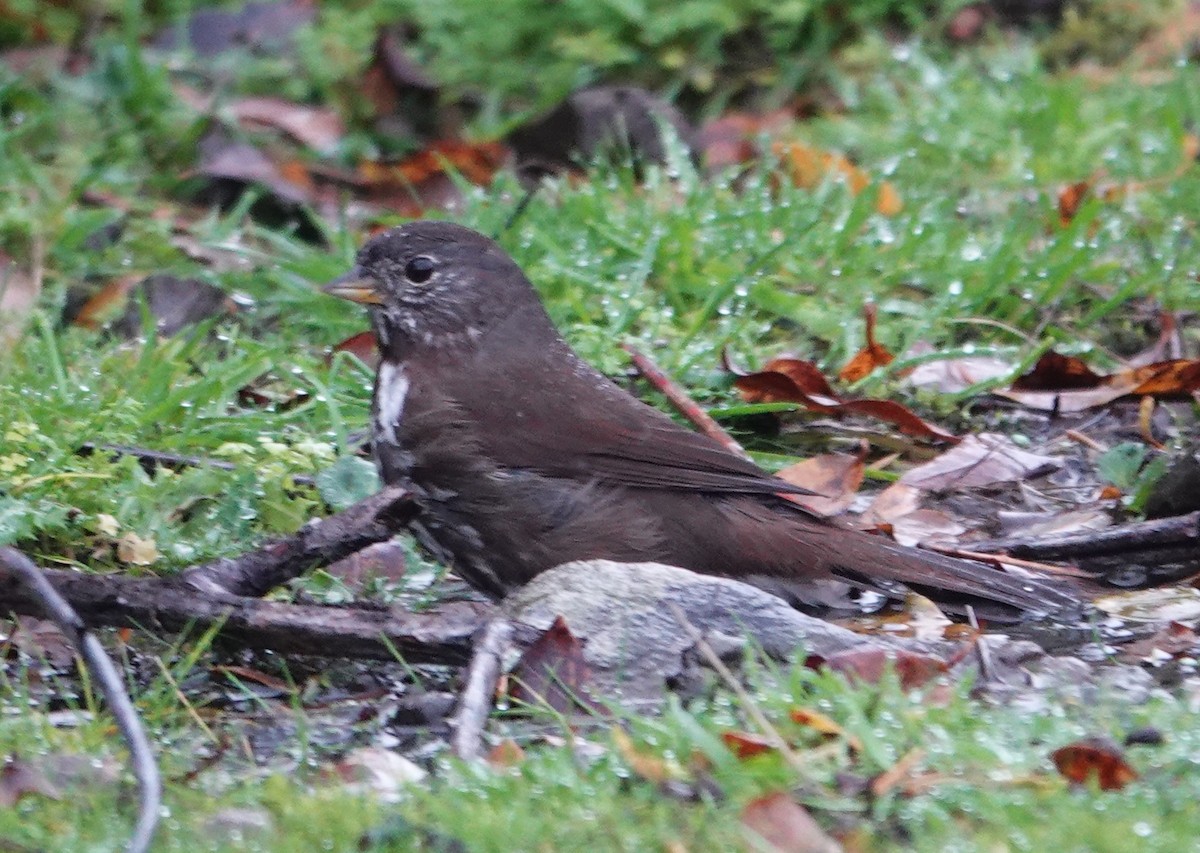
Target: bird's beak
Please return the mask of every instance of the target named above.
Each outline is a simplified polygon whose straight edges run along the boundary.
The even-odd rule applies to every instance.
[[[372,277],[366,274],[360,267],[356,266],[351,271],[329,283],[322,289],[325,293],[361,304],[376,305],[383,303],[383,296],[380,290],[378,282]]]

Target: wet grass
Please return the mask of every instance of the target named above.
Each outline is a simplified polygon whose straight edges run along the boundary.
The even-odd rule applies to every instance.
[[[877,214],[871,191],[855,197],[835,181],[812,190],[781,186],[763,171],[739,182],[702,180],[683,160],[638,186],[621,170],[543,192],[500,240],[530,274],[567,337],[590,360],[614,376],[627,367],[616,341],[635,342],[708,404],[736,402],[718,365],[723,347],[752,364],[787,348],[835,369],[861,346],[863,301],[879,302],[879,338],[898,354],[918,341],[1023,361],[1050,344],[1106,362],[1107,352],[1145,343],[1154,334],[1131,317],[1143,299],[1176,311],[1200,304],[1200,251],[1194,239],[1200,172],[1181,169],[1186,133],[1200,113],[1200,73],[1185,66],[1148,86],[1121,79],[1103,85],[1040,69],[1033,47],[1016,44],[934,60],[917,46],[887,46],[865,45],[863,70],[841,72],[836,86],[849,111],[797,127],[796,136],[852,153],[869,174],[893,182],[905,205],[895,218]],[[360,311],[319,294],[314,286],[345,271],[362,236],[323,222],[331,249],[252,222],[244,211],[213,212],[189,228],[198,246],[238,253],[246,263],[237,269],[212,270],[172,246],[170,226],[149,213],[185,164],[199,127],[171,103],[165,71],[141,61],[134,45],[115,38],[92,73],[40,87],[2,77],[0,234],[40,240],[46,292],[28,333],[0,365],[0,538],[43,559],[98,570],[125,569],[114,546],[129,531],[154,542],[160,557],[135,570],[168,573],[200,559],[237,553],[326,509],[318,492],[291,479],[328,468],[366,424],[371,374],[351,357],[324,358],[330,346],[365,327]],[[431,832],[459,839],[470,849],[730,849],[741,843],[740,808],[759,793],[791,787],[827,827],[856,826],[865,849],[1182,850],[1195,848],[1191,810],[1200,793],[1194,699],[1163,697],[1132,707],[1119,696],[1049,698],[1036,707],[987,707],[970,700],[961,684],[945,706],[890,685],[858,688],[798,668],[752,676],[758,699],[782,727],[793,704],[822,709],[865,743],[861,753],[825,752],[799,780],[773,755],[739,763],[718,740],[722,730],[747,727],[743,709],[728,696],[630,722],[638,749],[677,761],[685,784],[709,774],[716,790],[685,803],[636,775],[603,728],[584,737],[607,748],[596,757],[530,743],[526,761],[510,770],[467,768],[434,756],[434,778],[389,806],[350,792],[323,769],[330,757],[299,740],[262,768],[242,756],[188,776],[211,745],[168,684],[152,673],[137,698],[156,735],[170,787],[161,849],[353,849],[362,831],[399,813],[409,822],[391,849],[436,849]],[[241,314],[167,340],[126,341],[57,323],[68,288],[117,274],[163,272],[200,277],[242,298]],[[120,760],[112,725],[86,693],[51,700],[41,667],[6,666],[6,712],[0,719],[0,752],[32,760],[67,752]],[[116,849],[131,816],[128,798],[113,784],[82,781],[60,800],[33,795],[0,814],[0,838],[40,850]],[[1117,737],[1144,724],[1166,732],[1166,744],[1130,754],[1143,778],[1124,791],[1071,790],[1054,775],[1048,752],[1085,734]],[[925,750],[924,769],[947,779],[911,798],[895,791],[875,800],[835,793],[838,770],[871,777],[916,748]],[[149,477],[132,459],[76,452],[87,442],[137,445],[237,462],[235,471],[203,468]],[[1056,190],[1102,169],[1111,181],[1155,181],[1113,202],[1088,201],[1069,227],[1057,224]],[[490,234],[501,231],[521,192],[503,177],[493,189],[473,191],[458,219]],[[78,201],[85,190],[102,188],[129,197],[135,206],[115,244],[88,249],[88,235],[122,217]],[[273,828],[234,836],[209,821],[236,805],[268,816]],[[250,381],[278,395],[307,394],[293,407],[250,406],[237,393]],[[892,373],[866,379],[864,390],[914,402]],[[918,400],[953,421],[957,403]],[[303,724],[309,709],[272,706],[273,711]],[[206,723],[218,732],[238,729],[213,712]],[[809,732],[789,730],[804,748],[820,745]],[[179,655],[165,646],[154,653],[172,664]]]

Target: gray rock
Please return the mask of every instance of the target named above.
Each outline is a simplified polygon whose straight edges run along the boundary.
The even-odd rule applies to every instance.
[[[585,641],[584,653],[600,693],[616,693],[627,699],[661,698],[664,682],[676,680],[685,670],[684,654],[695,645],[675,615],[674,604],[723,657],[738,656],[744,648],[745,638],[753,640],[771,657],[788,659],[799,649],[822,657],[859,645],[900,645],[895,640],[865,637],[795,610],[781,599],[752,586],[734,580],[697,574],[684,569],[655,563],[630,564],[599,560],[567,563],[543,573],[504,600],[503,607],[510,619],[544,630],[561,614],[573,633]]]

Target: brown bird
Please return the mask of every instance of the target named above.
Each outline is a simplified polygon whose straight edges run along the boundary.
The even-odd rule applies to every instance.
[[[981,564],[914,549],[813,517],[778,495],[799,490],[633,397],[583,361],[560,336],[523,271],[494,241],[456,224],[428,221],[407,224],[371,239],[359,252],[354,270],[325,288],[329,293],[368,305],[381,354],[372,407],[375,456],[384,482],[411,488],[422,511],[412,528],[424,546],[476,588],[497,598],[559,563],[588,558],[661,562],[754,583],[805,607],[843,599],[848,588],[871,589],[894,597],[909,588],[944,602],[982,606],[992,618],[1061,611],[1078,605],[1073,597],[1041,581],[1009,575]]]

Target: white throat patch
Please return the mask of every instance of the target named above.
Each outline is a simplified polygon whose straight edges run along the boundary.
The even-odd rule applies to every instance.
[[[375,429],[377,435],[393,445],[399,445],[396,429],[401,420],[410,383],[405,373],[403,365],[398,365],[384,360],[379,367],[376,392],[376,401],[377,407]]]

